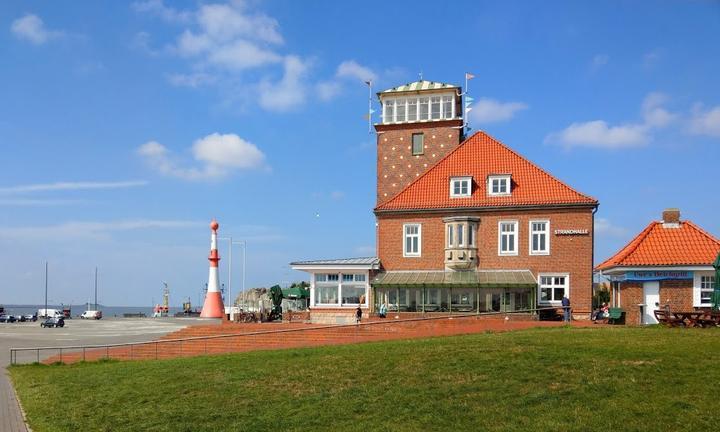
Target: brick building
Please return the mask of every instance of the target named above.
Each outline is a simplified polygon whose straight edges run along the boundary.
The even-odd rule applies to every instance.
[[[667,306],[676,311],[688,311],[709,309],[715,280],[713,264],[720,251],[720,241],[688,220],[681,220],[679,209],[666,209],[662,215],[662,221],[653,221],[629,243],[614,255],[597,266],[603,275],[610,277],[612,281],[612,301],[614,306],[623,308],[626,312],[626,324],[650,324],[657,323],[654,311]]]
[[[377,204],[375,209],[377,232],[377,257],[349,260],[306,261],[291,263],[292,268],[311,272],[311,307],[314,316],[339,320],[358,305],[376,311],[382,304],[395,313],[470,312],[521,310],[542,306],[559,306],[562,297],[567,294],[577,315],[589,314],[591,306],[594,214],[598,204],[596,200],[573,189],[484,132],[465,137],[462,113],[462,92],[458,86],[426,81],[418,81],[378,93],[382,111],[382,122],[375,125],[377,136]],[[352,298],[343,294],[351,284]],[[366,292],[357,288],[364,283]]]

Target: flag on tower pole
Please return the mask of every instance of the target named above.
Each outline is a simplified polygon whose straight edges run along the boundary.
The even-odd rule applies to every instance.
[[[467,80],[471,80],[471,79],[475,78],[475,75],[466,72],[465,75],[465,79]]]

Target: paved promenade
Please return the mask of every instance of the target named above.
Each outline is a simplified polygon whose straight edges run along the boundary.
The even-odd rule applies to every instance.
[[[208,324],[208,320],[163,318],[164,319],[104,319],[99,321],[74,319],[66,321],[66,327],[57,329],[42,329],[38,323],[0,323],[0,432],[27,432],[6,368],[10,362],[9,348],[26,347],[78,345],[135,342],[151,340],[192,325]],[[52,355],[52,352],[47,352],[46,356]]]

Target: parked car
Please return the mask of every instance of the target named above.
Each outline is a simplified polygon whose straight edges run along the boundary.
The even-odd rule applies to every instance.
[[[17,322],[25,322],[26,320],[25,315],[16,315],[15,318]]]
[[[79,316],[83,319],[101,319],[102,317],[102,311],[94,310],[86,310]]]
[[[37,315],[33,314],[26,314],[28,315],[24,315],[25,321],[29,321],[36,322],[38,318]]]
[[[12,323],[16,321],[16,319],[13,315],[9,315],[4,314],[0,315],[0,322]]]
[[[54,318],[56,317],[51,317],[46,319],[41,323],[41,327],[45,328],[50,327],[64,327],[64,318],[60,317]]]

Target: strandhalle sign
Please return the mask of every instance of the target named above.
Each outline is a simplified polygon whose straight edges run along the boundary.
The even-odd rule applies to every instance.
[[[647,281],[670,280],[693,279],[693,271],[629,271],[625,273],[625,281]]]
[[[587,229],[557,229],[553,231],[556,236],[571,235],[589,235],[589,230]]]

